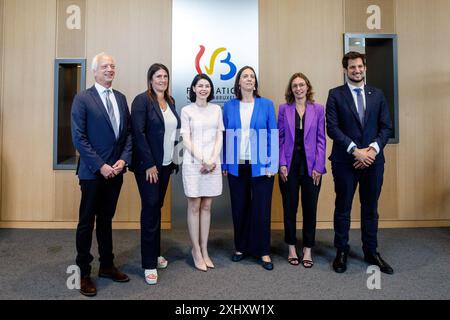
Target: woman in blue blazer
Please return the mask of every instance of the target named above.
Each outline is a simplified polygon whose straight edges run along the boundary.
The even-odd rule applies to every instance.
[[[261,97],[258,92],[258,84],[255,71],[252,67],[245,66],[237,74],[234,87],[236,98],[225,103],[223,115],[225,130],[223,149],[223,163],[222,168],[223,174],[228,176],[231,200],[234,231],[235,252],[232,257],[232,261],[236,262],[242,260],[246,254],[260,258],[263,267],[267,270],[273,270],[273,265],[269,254],[270,242],[271,206],[274,177],[278,170],[278,133],[274,107],[272,101]]]
[[[132,104],[131,114],[133,146],[133,158],[132,165],[141,198],[141,253],[145,279],[148,284],[157,284],[157,268],[159,269],[167,267],[167,261],[160,253],[160,234],[161,212],[171,173],[177,168],[177,161],[173,158],[178,153],[174,152],[177,131],[180,127],[180,119],[175,108],[175,102],[168,92],[169,84],[169,72],[166,66],[156,63],[148,69],[147,78],[148,90],[136,96]]]

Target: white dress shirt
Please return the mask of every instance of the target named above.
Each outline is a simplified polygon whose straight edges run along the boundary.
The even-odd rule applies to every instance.
[[[162,165],[165,166],[169,165],[173,160],[174,146],[175,138],[175,134],[177,127],[178,122],[170,107],[166,103],[166,109],[164,112],[161,108],[162,115],[163,114],[165,130],[164,135],[164,150],[163,161]]]
[[[362,89],[361,92],[363,99],[364,104],[363,102],[364,112],[366,109],[366,99],[365,94],[364,83],[362,86],[358,87],[353,85],[349,83],[347,83],[348,86],[352,94],[353,99],[354,101],[354,105],[356,109],[356,112],[358,112],[357,107],[357,95],[356,91],[353,90],[357,88]],[[373,147],[378,155],[379,151],[380,153],[380,149],[377,142],[372,142],[369,146]],[[347,149],[348,154],[349,153],[352,147],[357,145],[352,141],[349,145]]]
[[[240,160],[251,160],[251,153],[250,132],[250,125],[253,112],[254,108],[254,102],[248,103],[240,102],[240,108],[241,130],[240,153]]]

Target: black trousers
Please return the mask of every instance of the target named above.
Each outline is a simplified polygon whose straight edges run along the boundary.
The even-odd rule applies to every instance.
[[[271,231],[270,227],[271,221],[271,206],[274,177],[269,178],[266,176],[252,177],[251,164],[239,164],[239,176],[228,175],[234,230],[234,235],[235,249],[240,252],[258,257],[270,254],[270,241]]]
[[[294,164],[290,169],[287,182],[283,182],[279,176],[279,182],[283,205],[284,213],[284,219],[285,241],[288,245],[296,245],[297,241],[296,234],[296,219],[299,202],[299,192],[301,187],[301,199],[303,219],[303,227],[302,231],[303,239],[303,246],[311,248],[315,245],[316,219],[317,215],[317,205],[321,184],[321,180],[318,186],[314,185],[313,180],[308,174],[299,174],[297,168]]]
[[[161,215],[161,209],[164,203],[165,196],[170,178],[170,175],[173,171],[173,165],[169,165],[167,166],[163,166],[159,169],[158,182],[150,184],[146,179],[145,173],[135,173],[135,175],[141,199],[141,215],[140,219],[141,225],[141,246],[142,268],[145,269],[156,269],[157,265],[157,257],[161,255],[160,252]]]
[[[96,234],[98,245],[100,268],[108,268],[112,266],[114,257],[113,253],[112,232],[112,220],[114,216],[123,180],[123,174],[110,179],[86,180],[80,180],[81,198],[79,213],[79,220],[76,233],[76,246],[77,252],[76,263],[80,269],[82,277],[90,275],[91,271],[90,263],[94,260],[90,252],[92,241],[92,235],[95,223],[96,225]]]
[[[359,183],[359,189],[361,208],[361,226],[363,249],[364,253],[375,253],[377,248],[378,214],[378,200],[380,195],[383,182],[384,163],[380,163],[374,164],[365,169],[358,170],[353,168],[352,163],[340,163],[332,162],[332,171],[334,180],[336,197],[335,203],[334,220],[335,237],[334,242],[336,248],[343,251],[348,251],[349,232],[351,221],[351,211],[354,194],[357,186]]]

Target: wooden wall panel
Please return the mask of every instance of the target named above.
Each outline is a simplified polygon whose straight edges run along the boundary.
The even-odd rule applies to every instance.
[[[53,65],[55,45],[56,1],[26,0],[4,0],[4,21],[3,112],[2,116],[3,130],[2,140],[3,144],[1,170],[2,199],[1,220],[38,221],[52,221],[54,209],[53,203],[54,197],[52,161],[53,143]]]
[[[395,8],[394,4],[395,0],[344,0],[344,16],[345,24],[344,31],[350,33],[395,33]],[[368,19],[370,27],[375,27],[370,23],[373,22],[372,16],[379,16],[370,6],[377,6],[381,12],[379,12],[380,24],[379,29],[370,29],[367,24]],[[366,11],[370,9],[368,14]]]
[[[0,0],[0,59],[0,179],[1,197],[0,227],[51,227],[72,228],[76,226],[80,194],[78,180],[73,171],[52,171],[53,133],[53,61],[56,50],[56,0]],[[450,7],[449,0],[395,0],[395,26],[398,36],[399,92],[400,112],[400,144],[386,146],[386,161],[384,185],[380,201],[380,227],[450,226],[450,146],[445,142],[450,133],[450,90],[450,61],[446,56],[450,49],[450,23],[447,18]],[[340,64],[343,50],[342,35],[344,28],[344,0],[260,0],[260,82],[262,95],[272,99],[277,106],[283,102],[286,83],[293,72],[302,71],[310,78],[316,93],[316,101],[325,104],[329,89],[341,84],[343,80]],[[105,51],[116,57],[118,69],[114,87],[125,94],[130,106],[134,97],[146,88],[146,71],[153,62],[162,62],[171,68],[171,0],[88,0],[86,11],[86,56],[88,60],[87,86],[94,84],[89,62],[96,53]],[[115,220],[115,228],[138,228],[140,201],[133,175],[128,173],[123,187]],[[330,164],[327,160],[327,174],[324,178],[319,201],[318,228],[332,228],[334,190]],[[273,205],[273,227],[282,228],[281,198],[276,182]],[[167,227],[170,220],[170,192],[163,213],[163,225]],[[359,213],[358,195],[355,196],[352,226],[358,227]],[[331,152],[331,142],[328,138],[327,155]]]
[[[163,0],[133,0],[129,1],[115,0],[87,0],[86,28],[88,68],[87,77],[87,87],[91,86],[94,80],[90,68],[91,59],[99,52],[108,52],[116,58],[117,72],[113,87],[125,94],[130,108],[134,97],[146,89],[146,76],[149,66],[156,62],[161,62],[171,68],[171,1]],[[140,199],[133,174],[128,173],[125,178],[125,182],[122,188],[117,211],[115,221],[140,221]],[[170,221],[170,191],[166,197],[166,204],[163,210],[162,221]]]
[[[0,0],[0,181],[1,181],[2,147],[2,139],[3,107],[3,56],[4,46],[3,37],[4,25],[3,27],[4,21],[3,13],[4,11],[4,0]],[[2,185],[0,182],[0,221],[1,219],[2,194],[1,189]]]
[[[261,93],[274,101],[277,111],[279,104],[284,103],[284,93],[290,76],[295,72],[303,72],[310,80],[315,92],[315,101],[325,105],[329,89],[342,83],[343,77],[340,61],[342,57],[343,10],[342,1],[335,1],[321,0],[317,1],[301,0],[290,0],[282,1],[260,0],[260,79]],[[318,221],[332,221],[334,198],[333,184],[329,160],[327,162],[328,173],[324,176],[319,202],[318,213]],[[272,209],[272,219],[274,223],[281,222],[283,213],[278,182],[274,189],[274,199]],[[327,140],[327,154],[331,153],[331,141]]]
[[[57,26],[56,31],[57,35],[56,48],[56,58],[85,58],[86,32],[85,22],[86,12],[86,0],[57,0]],[[70,28],[67,25],[68,19]],[[70,13],[67,13],[68,8]],[[79,25],[78,25],[77,21],[79,21]],[[78,7],[79,9],[79,15],[78,12]]]
[[[447,56],[450,51],[450,20],[448,19],[450,10],[450,1],[446,0],[396,0],[398,42],[400,117],[400,137],[399,152],[400,156],[398,180],[399,188],[399,219],[421,220],[450,219],[450,145],[447,141],[450,134],[450,61]]]

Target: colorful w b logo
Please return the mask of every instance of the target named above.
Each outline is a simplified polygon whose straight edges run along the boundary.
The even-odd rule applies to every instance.
[[[221,80],[224,81],[231,79],[235,76],[237,69],[235,64],[231,60],[231,55],[228,51],[227,57],[219,62],[228,65],[230,70],[227,74],[221,74],[220,77]],[[226,51],[226,48],[221,47],[215,50],[212,55],[210,61],[209,67],[205,66],[206,73],[211,76],[214,72],[215,64],[216,59],[219,54]],[[200,45],[200,49],[196,57],[195,61],[195,65],[196,69],[199,74],[204,73],[200,67],[200,61],[205,51],[205,47],[202,45]]]

